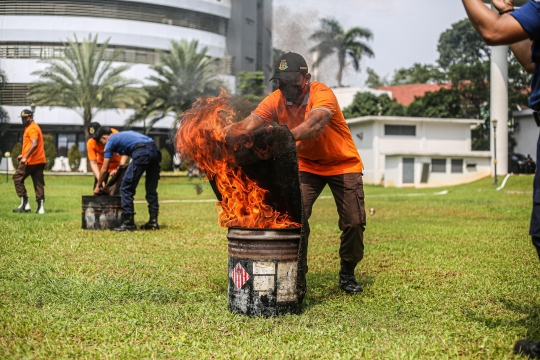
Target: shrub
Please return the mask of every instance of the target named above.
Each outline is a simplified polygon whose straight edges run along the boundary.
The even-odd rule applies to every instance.
[[[22,144],[19,142],[17,142],[14,146],[11,152],[11,157],[12,163],[14,168],[17,168],[19,164],[19,160],[17,158],[22,152]]]
[[[68,155],[68,160],[71,171],[78,171],[80,166],[81,162],[82,155],[78,148],[77,144],[73,144],[70,148],[67,155]]]
[[[49,171],[53,168],[57,154],[56,149],[54,145],[54,141],[52,136],[50,135],[43,135],[44,147],[46,159],[46,164],[45,169]]]
[[[169,152],[166,148],[162,148],[161,150],[162,156],[162,160],[160,164],[162,172],[163,171],[171,171],[172,169],[172,158]]]

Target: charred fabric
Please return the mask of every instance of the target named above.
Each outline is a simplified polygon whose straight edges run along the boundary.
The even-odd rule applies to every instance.
[[[268,127],[248,134],[236,134],[226,133],[225,128],[230,125],[235,117],[234,109],[229,105],[229,97],[223,92],[219,97],[199,99],[190,110],[183,113],[176,136],[176,147],[182,158],[192,160],[206,173],[217,199],[220,226],[225,228],[272,229],[300,228],[301,236],[298,255],[298,270],[296,286],[300,304],[306,291],[305,276],[307,269],[307,247],[309,228],[304,212],[299,175],[298,156],[295,141],[289,129],[285,126]]]

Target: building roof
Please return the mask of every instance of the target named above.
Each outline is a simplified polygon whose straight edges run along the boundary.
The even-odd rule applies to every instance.
[[[456,124],[474,124],[476,125],[484,123],[484,120],[474,119],[459,119],[437,118],[431,118],[409,117],[385,116],[366,116],[362,117],[354,118],[346,120],[347,124],[351,125],[359,123],[372,122],[378,121],[403,123],[412,122],[416,123],[421,122],[453,123]]]
[[[395,99],[398,103],[402,105],[409,106],[415,99],[415,97],[420,97],[424,96],[427,92],[435,92],[443,88],[448,88],[450,85],[430,84],[410,84],[406,85],[401,85],[381,87],[376,89],[381,90],[390,91],[392,94],[392,99]]]

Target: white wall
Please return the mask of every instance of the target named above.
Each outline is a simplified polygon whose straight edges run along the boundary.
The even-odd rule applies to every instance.
[[[482,152],[476,156],[470,156],[464,157],[456,156],[440,157],[436,156],[430,157],[426,156],[396,155],[391,155],[386,157],[386,162],[384,184],[385,187],[396,187],[413,186],[417,188],[425,188],[449,186],[458,185],[475,181],[491,175],[491,164],[489,152]],[[430,171],[427,183],[421,183],[422,172],[424,163],[431,164],[431,158],[442,158],[446,159],[446,173],[432,173],[430,164]],[[402,165],[404,157],[415,159],[414,177],[415,179],[414,184],[403,184],[402,173]],[[463,173],[451,173],[451,159],[463,159]],[[467,164],[476,164],[476,168],[467,167]]]
[[[536,149],[540,131],[535,122],[531,110],[527,110],[520,113],[514,113],[516,126],[514,132],[517,145],[514,149],[514,152],[524,154],[526,157],[529,153],[534,161],[538,162]]]

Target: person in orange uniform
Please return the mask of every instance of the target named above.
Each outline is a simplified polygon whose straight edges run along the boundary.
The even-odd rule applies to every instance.
[[[94,188],[95,188],[100,175],[100,171],[102,167],[104,159],[104,145],[100,142],[95,139],[98,129],[102,126],[97,122],[93,122],[89,124],[88,130],[90,137],[86,144],[87,148],[87,157],[90,162],[90,166],[95,177],[94,180]],[[107,182],[109,175],[114,175],[119,167],[121,160],[121,156],[113,152],[113,156],[110,163],[108,172],[105,179],[105,183]],[[111,129],[113,133],[118,133],[117,129]]]
[[[342,232],[339,254],[341,259],[340,282],[341,289],[350,294],[356,294],[364,291],[356,279],[354,273],[357,264],[362,260],[364,253],[363,235],[366,223],[362,175],[363,164],[336,98],[332,90],[323,83],[310,81],[311,77],[306,61],[301,55],[294,53],[286,53],[279,59],[273,79],[277,80],[279,88],[264,99],[248,118],[225,129],[228,134],[248,132],[267,126],[274,122],[288,126],[297,143],[303,200],[307,217],[311,215],[313,205],[325,186],[329,185],[334,197],[339,217],[339,227]]]
[[[44,189],[45,184],[44,179],[44,171],[46,163],[46,159],[42,132],[39,126],[33,120],[33,112],[29,110],[23,110],[20,116],[25,127],[24,129],[22,153],[18,157],[19,165],[13,177],[16,191],[21,200],[20,205],[12,212],[21,213],[30,212],[31,210],[24,181],[29,176],[31,176],[35,191],[37,206],[36,213],[41,214],[45,214],[44,205],[45,198]]]

